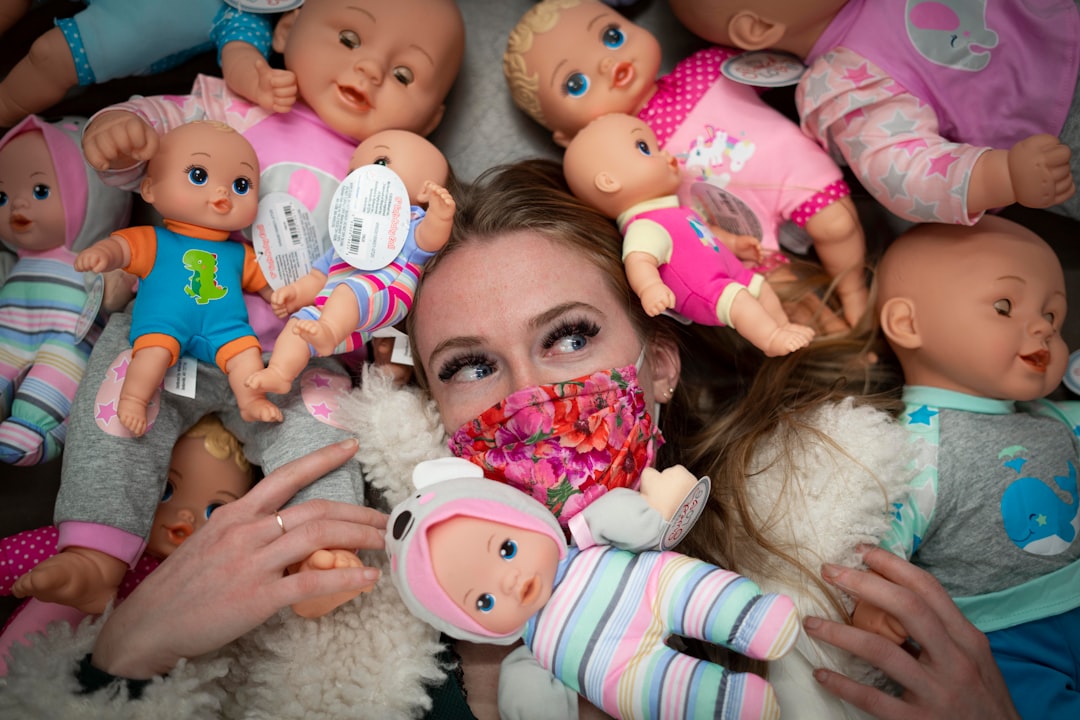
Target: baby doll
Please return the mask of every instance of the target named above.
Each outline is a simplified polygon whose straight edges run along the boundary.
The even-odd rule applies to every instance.
[[[132,354],[116,410],[121,423],[135,436],[142,436],[147,430],[147,406],[169,369],[185,353],[215,364],[227,375],[243,419],[250,421],[281,421],[281,412],[262,393],[244,384],[247,377],[262,368],[261,347],[249,323],[240,289],[270,297],[270,291],[250,245],[228,241],[229,232],[251,226],[258,207],[259,162],[249,141],[226,124],[203,120],[184,125],[164,135],[141,183],[141,197],[163,215],[165,227],[144,226],[117,231],[77,256],[75,270],[103,272],[120,268],[142,278],[132,313]]]
[[[69,117],[51,123],[30,115],[0,139],[0,240],[16,251],[18,259],[0,285],[0,462],[24,466],[57,458],[65,441],[72,402],[94,343],[101,333],[103,318],[98,315],[100,296],[91,292],[95,282],[73,268],[76,252],[129,220],[131,195],[104,185],[85,164],[78,144],[85,120]],[[110,277],[110,289],[121,289],[108,309],[116,309],[130,298],[130,286],[118,278]]]
[[[0,127],[10,126],[29,114],[43,111],[61,100],[71,88],[102,83],[115,78],[162,72],[216,46],[225,82],[235,92],[268,109],[275,109],[274,94],[279,85],[286,89],[293,80],[285,71],[271,70],[265,59],[270,50],[271,24],[266,15],[241,11],[221,0],[190,0],[182,5],[166,0],[142,0],[134,3],[123,0],[90,0],[87,7],[73,16],[56,20],[56,26],[42,35],[0,83]],[[27,12],[29,3],[13,10],[4,22],[13,22]]]
[[[252,471],[236,438],[227,431],[216,416],[208,415],[180,437],[172,453],[165,492],[157,509],[146,550],[135,567],[125,575],[118,592],[118,600],[122,600],[167,556],[205,523],[215,509],[242,496],[252,485]],[[5,569],[0,579],[0,594],[11,594],[16,579],[56,552],[57,534],[54,525],[28,531],[0,540],[0,563]],[[0,637],[0,676],[6,672],[3,659],[11,645],[33,632],[42,632],[52,621],[63,620],[75,625],[86,615],[68,606],[45,603],[32,598],[20,606],[8,621]]]
[[[810,66],[797,87],[795,100],[804,131],[835,156],[844,159],[870,193],[896,215],[918,222],[974,223],[986,210],[1017,203],[1080,218],[1080,199],[1074,195],[1074,178],[1080,176],[1080,72],[1080,13],[1075,0],[1043,0],[1023,3],[980,0],[877,2],[870,0],[830,0],[809,3],[798,0],[670,0],[673,11],[691,31],[707,39],[752,50],[769,47],[792,52]]]
[[[397,256],[385,268],[372,272],[361,271],[348,263],[331,247],[307,275],[272,293],[271,304],[278,317],[292,315],[276,342],[268,365],[247,380],[248,387],[276,393],[287,392],[312,355],[322,356],[350,351],[368,341],[371,331],[400,322],[409,310],[424,265],[449,239],[455,204],[445,186],[451,173],[443,153],[422,136],[403,130],[383,130],[362,141],[353,154],[349,169],[376,164],[389,168],[403,181],[412,207],[408,234]]]
[[[446,97],[463,57],[464,29],[459,9],[449,0],[307,0],[299,9],[283,14],[274,28],[273,45],[297,80],[298,100],[288,113],[273,113],[251,105],[230,92],[218,78],[199,76],[190,95],[135,98],[99,113],[83,135],[89,161],[110,184],[136,188],[161,134],[194,118],[225,121],[249,139],[259,158],[261,192],[286,191],[311,211],[319,235],[327,238],[328,208],[358,142],[380,130],[398,128],[426,134],[440,121]],[[75,401],[54,518],[59,529],[61,553],[46,562],[63,563],[70,577],[97,589],[74,594],[61,585],[31,590],[40,599],[59,603],[95,597],[92,609],[100,610],[111,597],[126,567],[139,557],[161,489],[169,453],[180,433],[208,412],[215,412],[240,440],[250,461],[268,472],[325,445],[350,437],[336,422],[336,395],[352,383],[333,358],[314,358],[290,394],[274,398],[284,417],[281,423],[248,423],[241,418],[224,374],[212,364],[197,362],[184,384],[185,393],[161,392],[152,430],[135,439],[113,417],[113,407],[98,401],[99,389],[123,372],[131,315],[113,314],[96,346]],[[357,460],[351,460],[296,494],[292,503],[315,497],[362,504],[365,483]],[[271,350],[284,325],[261,297],[246,295],[250,321],[264,350]]]
[[[651,317],[671,308],[696,323],[728,325],[770,357],[787,354],[807,345],[815,332],[811,328],[790,322],[777,295],[760,274],[748,270],[725,244],[718,241],[695,210],[680,205],[676,192],[682,179],[678,163],[668,152],[660,150],[655,135],[644,121],[630,115],[615,112],[595,119],[577,133],[566,147],[564,170],[569,187],[580,198],[616,220],[624,237],[623,256],[628,280]]]
[[[614,111],[637,115],[653,129],[663,148],[679,159],[684,175],[680,196],[690,205],[690,187],[701,180],[736,197],[746,208],[766,250],[777,250],[780,226],[789,220],[806,229],[824,269],[837,281],[837,291],[847,323],[854,324],[866,309],[867,293],[863,272],[865,239],[849,189],[835,163],[788,119],[761,99],[758,90],[721,75],[722,62],[738,53],[718,46],[698,52],[680,63],[671,73],[657,79],[662,54],[654,36],[597,0],[544,0],[526,13],[510,35],[503,66],[516,104],[553,133],[554,141],[563,146],[592,119]]]
[[[478,468],[456,457],[420,464],[413,477],[419,491],[391,512],[386,542],[393,580],[410,611],[452,637],[483,643],[510,644],[523,637],[525,645],[509,655],[500,670],[499,712],[503,718],[576,718],[577,692],[616,718],[678,717],[777,718],[780,714],[770,685],[758,675],[735,673],[673,650],[664,641],[676,634],[715,642],[757,659],[782,657],[798,635],[798,618],[788,597],[762,594],[750,580],[681,554],[616,547],[605,530],[620,536],[621,512],[612,513],[606,504],[632,492],[625,489],[613,490],[584,510],[585,523],[575,545],[568,547],[557,519],[539,502],[513,488],[484,478]]]
[[[970,620],[985,633],[1022,717],[1076,717],[1080,712],[1080,672],[1075,660],[1080,652],[1080,523],[1077,473],[1080,457],[1077,431],[1080,408],[1076,402],[1052,403],[1043,399],[1058,387],[1067,367],[1068,351],[1060,333],[1067,309],[1065,277],[1055,252],[1033,232],[1004,219],[988,215],[972,226],[929,224],[914,227],[887,248],[878,269],[880,326],[903,371],[905,410],[901,418],[913,442],[926,449],[908,501],[897,507],[892,530],[881,544],[933,572]],[[902,641],[903,629],[874,615],[887,636]],[[863,624],[867,606],[858,606],[856,620]]]

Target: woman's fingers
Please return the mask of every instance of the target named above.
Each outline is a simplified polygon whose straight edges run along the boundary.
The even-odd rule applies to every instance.
[[[272,529],[280,536],[269,544],[261,548],[257,552],[271,554],[270,561],[284,568],[304,560],[317,550],[339,548],[353,550],[362,549],[379,550],[385,545],[382,531],[369,525],[345,520],[315,519],[289,530],[283,536],[275,525]]]
[[[910,708],[900,699],[882,692],[875,688],[855,681],[839,673],[823,669],[815,670],[815,678],[825,689],[848,703],[881,720],[911,720]]]
[[[245,496],[231,506],[244,502],[242,507],[249,510],[256,515],[262,513],[270,515],[281,507],[301,489],[330,471],[342,465],[356,453],[357,443],[355,439],[350,439],[329,445],[283,465],[267,475],[254,486]]]

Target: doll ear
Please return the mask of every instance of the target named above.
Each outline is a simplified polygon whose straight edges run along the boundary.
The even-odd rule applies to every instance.
[[[484,477],[482,468],[466,459],[455,457],[445,457],[421,462],[414,467],[412,477],[414,488],[421,490],[443,481],[465,477],[480,478]]]
[[[910,298],[902,297],[896,297],[888,300],[883,304],[880,314],[880,321],[883,332],[889,343],[895,347],[907,349],[915,349],[921,346],[921,339],[917,326],[915,303]]]
[[[729,22],[728,32],[733,44],[742,49],[750,51],[759,50],[775,46],[782,39],[786,32],[786,26],[782,23],[771,21],[749,10],[744,10],[736,13]]]
[[[553,141],[559,146],[565,149],[569,144],[573,137],[560,130],[553,131]]]
[[[295,9],[284,14],[279,18],[273,32],[272,43],[272,49],[278,53],[283,53],[290,31],[298,16],[300,9]]]
[[[152,178],[147,174],[142,180],[139,187],[139,190],[142,200],[148,204],[153,204],[154,201],[153,196],[153,183]]]
[[[594,178],[594,185],[601,193],[608,194],[616,193],[622,189],[621,183],[609,171],[600,171]]]

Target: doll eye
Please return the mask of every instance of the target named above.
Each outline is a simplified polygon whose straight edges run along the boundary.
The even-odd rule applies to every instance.
[[[517,544],[512,540],[509,539],[504,541],[500,547],[499,552],[500,556],[505,560],[512,560],[517,555],[518,549]]]
[[[564,87],[566,93],[573,97],[579,97],[585,94],[589,87],[589,80],[587,76],[580,72],[575,72],[570,74],[565,82]]]
[[[225,504],[223,503],[210,503],[205,509],[204,514],[206,519],[209,520],[213,512]]]
[[[1004,298],[995,301],[993,306],[998,315],[1008,317],[1011,315],[1012,305],[1010,300]]]
[[[625,35],[616,24],[612,24],[605,27],[601,33],[601,39],[604,46],[610,49],[616,49],[622,46],[625,41]]]
[[[651,156],[651,151],[646,141],[642,140],[638,140],[636,143],[636,146],[640,153],[645,156]]]
[[[476,609],[483,613],[489,613],[494,609],[495,603],[495,597],[489,593],[481,593],[476,600]]]
[[[245,177],[238,177],[233,181],[232,188],[234,193],[240,196],[244,196],[250,191],[251,185],[250,180]]]
[[[390,159],[386,156],[379,156],[374,160],[372,164],[379,165],[386,167],[390,166]]]
[[[163,503],[169,501],[172,497],[174,493],[174,485],[170,482],[166,482],[165,488],[163,494],[161,501],[159,501]]]
[[[0,207],[6,206],[8,202],[8,196],[6,192],[0,192]]]
[[[187,170],[187,172],[189,181],[194,185],[199,186],[205,185],[208,181],[209,176],[205,168],[198,166],[193,166]]]
[[[392,73],[395,79],[403,85],[408,86],[414,82],[414,73],[410,68],[403,66],[398,66],[392,69]]]
[[[36,184],[33,188],[33,195],[36,200],[44,200],[48,198],[51,192],[50,186],[43,184]]]
[[[1054,325],[1056,318],[1056,314],[1052,312],[1047,312],[1043,314],[1043,318],[1052,325]]]
[[[339,42],[346,47],[350,49],[355,49],[360,47],[361,41],[359,36],[356,32],[349,30],[344,30],[339,33]]]

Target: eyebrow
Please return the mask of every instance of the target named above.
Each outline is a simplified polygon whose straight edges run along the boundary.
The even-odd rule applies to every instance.
[[[423,55],[428,61],[432,66],[435,66],[435,61],[433,57],[424,48],[417,44],[413,43],[408,46],[409,48],[414,49]]]
[[[238,495],[228,490],[218,490],[217,492],[222,495],[225,495],[235,500],[239,499],[240,495]]]
[[[374,23],[377,22],[375,16],[368,10],[364,8],[350,5],[345,8],[364,14]]]
[[[195,151],[190,154],[193,156],[200,156],[211,157],[210,153],[203,151]]]
[[[612,14],[608,11],[604,10],[606,11],[601,12],[595,16],[589,22],[586,27],[586,30],[591,30],[593,25],[598,21]]]
[[[249,168],[254,171],[256,167],[252,164],[246,161],[241,161],[241,164]]]

